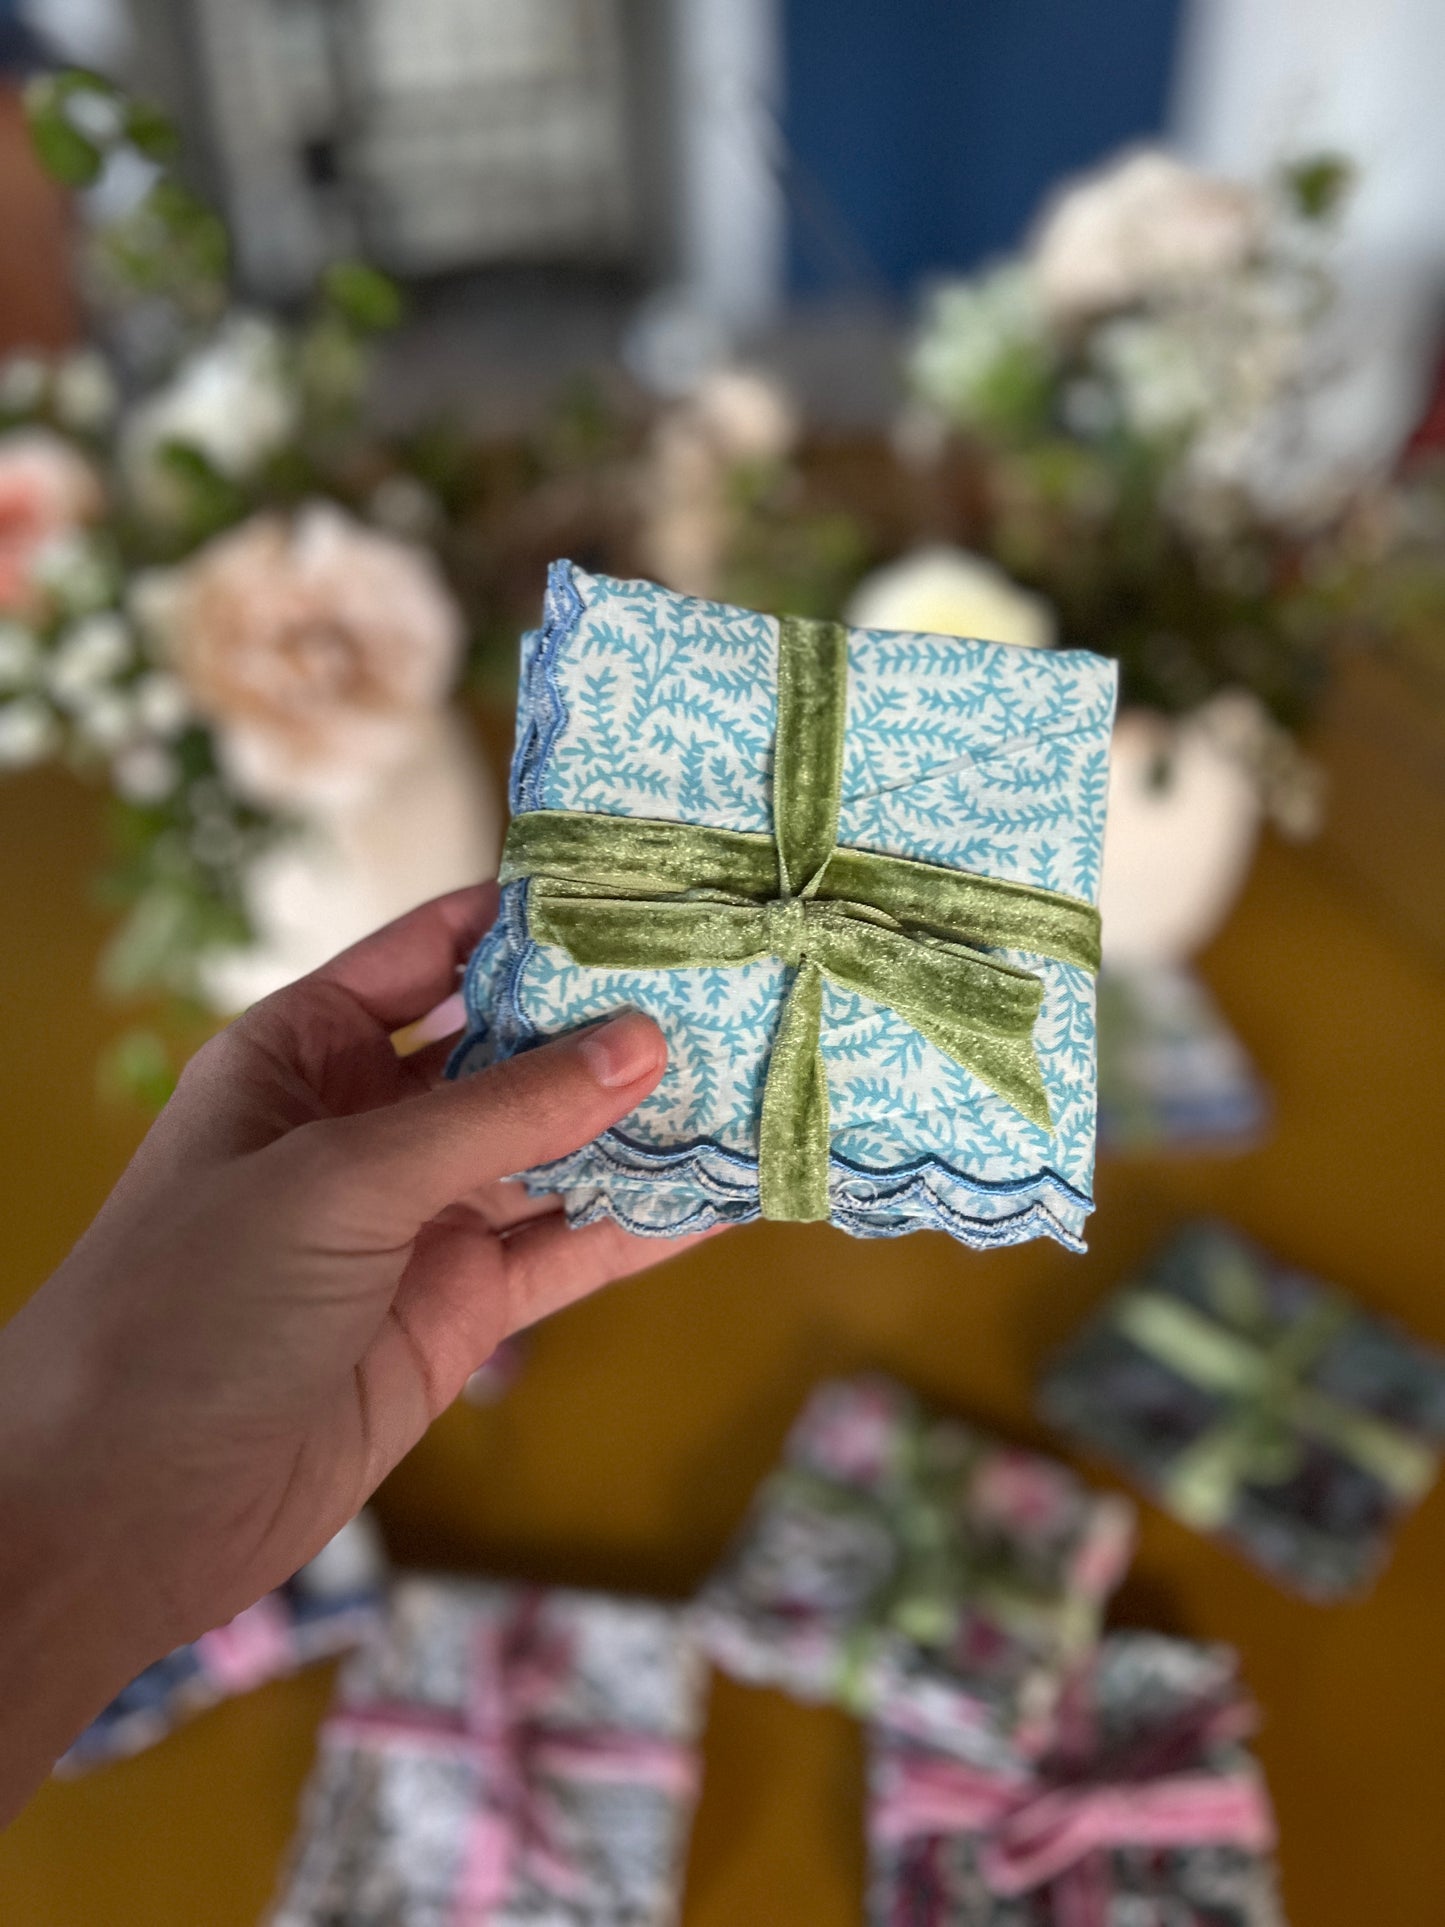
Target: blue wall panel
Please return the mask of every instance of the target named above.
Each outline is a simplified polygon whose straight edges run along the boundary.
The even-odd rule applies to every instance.
[[[1050,183],[1124,143],[1160,131],[1166,110],[1182,0],[783,0],[791,279],[798,292],[906,291],[922,273],[974,263],[1016,241]]]

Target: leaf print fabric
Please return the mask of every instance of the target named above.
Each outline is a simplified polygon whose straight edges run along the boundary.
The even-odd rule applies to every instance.
[[[924,635],[851,631],[840,843],[1098,899],[1115,665],[1083,652],[1051,653]],[[778,625],[776,618],[587,573],[564,561],[551,568],[543,627],[525,640],[511,809],[566,810],[770,832]],[[757,1137],[763,1085],[790,971],[777,959],[727,969],[625,971],[585,968],[528,937],[524,881],[506,886],[499,920],[477,951],[465,982],[470,1028],[452,1067],[460,1075],[627,1005],[653,1015],[669,1041],[669,1069],[655,1093],[596,1144],[525,1177],[536,1190],[561,1191],[574,1224],[609,1216],[640,1233],[661,1235],[758,1217]],[[831,1220],[853,1234],[883,1236],[935,1226],[979,1247],[1048,1234],[1077,1249],[1091,1202],[1095,1103],[1094,984],[1085,970],[1012,951],[1003,955],[1041,977],[1046,993],[1035,1036],[1055,1129],[1034,1126],[889,1009],[827,983],[821,1037],[831,1096]]]

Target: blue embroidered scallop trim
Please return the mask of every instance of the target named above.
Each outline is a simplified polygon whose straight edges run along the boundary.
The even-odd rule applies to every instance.
[[[759,1219],[757,1160],[709,1138],[665,1150],[643,1144],[613,1126],[579,1154],[518,1174],[531,1194],[550,1194],[583,1181],[600,1187],[586,1203],[566,1205],[569,1222],[579,1227],[609,1218],[639,1237],[666,1237]],[[1046,1234],[1072,1251],[1083,1252],[1086,1244],[1049,1210],[1040,1190],[1090,1213],[1094,1201],[1048,1168],[1024,1178],[991,1182],[972,1178],[932,1154],[890,1172],[861,1166],[834,1152],[830,1158],[835,1188],[840,1171],[869,1183],[868,1208],[835,1194],[829,1199],[832,1222],[860,1237],[894,1237],[925,1228],[942,1230],[975,1249],[1003,1246]],[[524,637],[519,697],[519,726],[510,773],[509,800],[513,812],[539,807],[541,774],[568,716],[556,669],[557,661],[574,637],[585,610],[568,561],[555,561],[549,568],[542,628]],[[497,921],[472,956],[463,983],[464,1003],[474,1024],[451,1054],[446,1075],[458,1077],[475,1052],[495,1040],[491,1058],[512,1056],[545,1040],[524,1012],[520,996],[520,979],[537,948],[526,927],[526,883],[504,887]],[[693,1211],[664,1227],[634,1218],[605,1186],[605,1174],[627,1185],[645,1173],[665,1170],[723,1198],[702,1200]],[[982,1200],[1035,1193],[1023,1210],[997,1219],[971,1217],[937,1195],[931,1177]],[[496,996],[505,1024],[488,1023],[481,1007],[477,978],[498,947],[507,954]],[[918,1214],[901,1221],[887,1213],[906,1198]],[[735,1190],[723,1178],[717,1166],[734,1168],[741,1178]],[[604,1174],[577,1167],[601,1163]]]

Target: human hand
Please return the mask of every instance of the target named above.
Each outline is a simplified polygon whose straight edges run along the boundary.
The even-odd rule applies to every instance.
[[[103,1210],[64,1265],[0,1335],[0,1558],[18,1553],[19,1584],[0,1606],[0,1706],[20,1703],[60,1637],[62,1667],[83,1674],[38,1720],[50,1758],[122,1683],[160,1654],[225,1620],[294,1572],[348,1519],[505,1335],[691,1241],[636,1240],[609,1222],[570,1231],[555,1200],[532,1199],[506,1175],[574,1150],[631,1110],[655,1085],[666,1063],[662,1034],[637,1012],[532,1051],[455,1084],[438,1084],[445,1044],[399,1058],[390,1037],[452,993],[457,969],[496,910],[492,884],[427,904],[250,1011],[202,1048]],[[6,1768],[0,1764],[0,1820],[5,1814]],[[76,1669],[78,1643],[95,1662]]]

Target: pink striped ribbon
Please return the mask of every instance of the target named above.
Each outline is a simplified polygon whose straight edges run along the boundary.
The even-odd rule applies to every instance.
[[[572,1643],[558,1635],[543,1637],[540,1596],[529,1593],[510,1617],[500,1615],[477,1626],[467,1707],[458,1713],[397,1701],[374,1701],[347,1706],[329,1717],[322,1735],[327,1742],[398,1745],[469,1763],[478,1770],[483,1798],[472,1816],[452,1904],[451,1927],[481,1927],[512,1894],[521,1871],[561,1899],[585,1899],[585,1879],[561,1846],[561,1814],[550,1781],[645,1784],[682,1801],[696,1794],[698,1763],[688,1747],[671,1739],[612,1729],[562,1731],[542,1725],[542,1716],[572,1672]]]
[[[197,1654],[206,1670],[229,1693],[241,1693],[293,1669],[296,1649],[292,1621],[288,1610],[275,1595],[265,1595],[226,1624],[202,1635],[196,1642]]]
[[[1178,1731],[1115,1761],[1093,1778],[1052,1779],[1035,1771],[993,1772],[935,1755],[901,1753],[889,1758],[874,1823],[881,1838],[894,1843],[915,1837],[964,1832],[986,1835],[979,1852],[979,1870],[997,1894],[1012,1897],[1054,1883],[1055,1916],[1061,1927],[1108,1927],[1109,1882],[1103,1854],[1111,1849],[1231,1844],[1261,1853],[1274,1846],[1275,1832],[1267,1792],[1252,1767],[1228,1773],[1179,1770],[1148,1772],[1185,1749],[1196,1753],[1202,1740],[1236,1734],[1248,1709],[1218,1706],[1185,1728],[1194,1745],[1182,1750]]]

